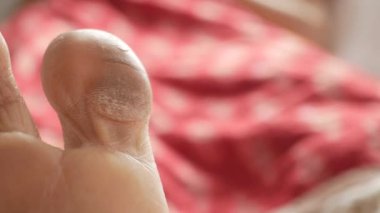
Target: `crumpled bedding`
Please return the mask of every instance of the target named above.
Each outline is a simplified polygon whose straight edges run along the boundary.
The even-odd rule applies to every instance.
[[[376,213],[380,211],[380,172],[378,168],[360,168],[358,169],[353,169],[328,181],[327,181],[301,197],[289,203],[287,206],[275,211],[275,213],[351,213]]]
[[[154,103],[151,121],[151,138],[158,166],[171,212],[197,213],[208,212],[228,213],[237,212],[268,212],[291,202],[330,179],[353,169],[379,165],[380,161],[380,84],[362,73],[356,68],[332,56],[315,46],[247,11],[232,0],[50,0],[29,5],[16,14],[2,26],[1,30],[8,42],[12,57],[15,75],[43,138],[57,146],[62,146],[61,131],[57,117],[42,94],[39,75],[43,53],[49,42],[60,33],[77,28],[96,28],[111,32],[123,39],[132,47],[145,65],[150,76],[154,93]]]

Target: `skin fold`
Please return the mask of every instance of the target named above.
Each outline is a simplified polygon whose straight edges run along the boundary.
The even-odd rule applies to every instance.
[[[4,39],[0,37],[0,201],[0,212],[25,213],[76,213],[86,213],[169,212],[149,141],[148,126],[151,104],[151,89],[147,75],[142,65],[129,47],[113,35],[98,30],[79,30],[60,35],[50,45],[45,54],[41,78],[46,96],[60,118],[64,133],[65,149],[61,150],[42,142],[13,78],[8,51]]]

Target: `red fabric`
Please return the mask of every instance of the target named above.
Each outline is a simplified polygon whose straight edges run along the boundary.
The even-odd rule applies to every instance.
[[[60,33],[76,28],[96,28],[109,31],[124,39],[135,51],[145,65],[150,75],[154,92],[154,108],[151,123],[152,142],[168,201],[172,212],[196,213],[209,212],[225,213],[234,212],[264,212],[287,203],[321,183],[349,169],[379,164],[380,90],[379,84],[358,72],[352,67],[298,38],[264,21],[234,4],[232,0],[217,1],[211,0],[53,0],[28,6],[7,22],[2,31],[9,43],[16,77],[44,139],[60,144],[60,126],[55,114],[44,98],[38,74],[43,53],[50,40]]]

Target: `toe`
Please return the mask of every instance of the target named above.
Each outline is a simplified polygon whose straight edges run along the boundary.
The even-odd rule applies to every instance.
[[[10,58],[7,46],[5,41],[0,33],[0,132],[21,132],[29,134],[38,137],[38,133],[32,120],[29,112],[22,97],[19,92],[12,73],[11,69]]]
[[[123,41],[108,33],[96,30],[78,30],[61,35],[52,42],[45,55],[42,76],[43,86],[48,99],[59,115],[63,128],[66,148],[73,148],[85,145],[100,145],[128,152],[135,155],[145,154],[149,150],[147,126],[151,107],[151,89],[147,75],[143,67],[131,49]]]

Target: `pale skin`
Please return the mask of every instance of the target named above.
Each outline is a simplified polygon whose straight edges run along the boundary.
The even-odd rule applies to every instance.
[[[52,42],[45,54],[41,78],[46,96],[60,118],[64,134],[64,150],[50,146],[41,140],[22,97],[19,92],[12,74],[8,50],[4,40],[0,35],[0,193],[0,212],[25,213],[135,213],[160,213],[169,212],[149,141],[148,124],[151,106],[151,91],[149,81],[144,69],[129,47],[116,37],[104,32],[93,30],[80,30],[63,34]]]

